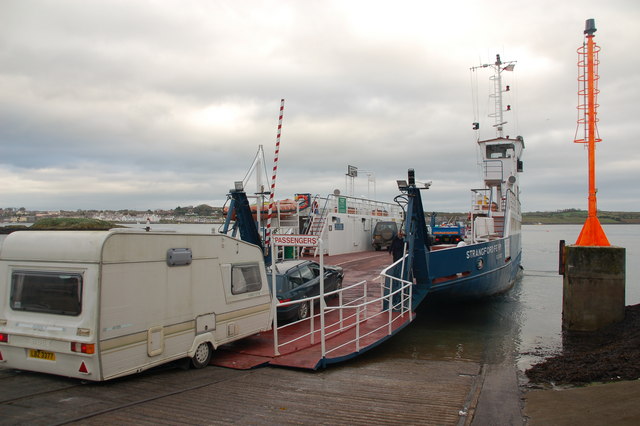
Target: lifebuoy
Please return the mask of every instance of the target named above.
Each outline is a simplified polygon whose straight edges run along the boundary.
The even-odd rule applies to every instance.
[[[300,210],[303,210],[309,207],[310,203],[310,199],[311,195],[309,194],[296,194],[295,196],[295,200],[298,204]]]

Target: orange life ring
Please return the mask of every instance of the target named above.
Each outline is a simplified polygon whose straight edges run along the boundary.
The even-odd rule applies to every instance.
[[[296,194],[295,197],[295,201],[298,203],[300,210],[304,210],[310,206],[310,199],[311,195],[309,194]]]

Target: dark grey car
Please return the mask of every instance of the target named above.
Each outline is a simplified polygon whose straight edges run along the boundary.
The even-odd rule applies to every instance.
[[[390,246],[394,236],[398,233],[398,227],[396,222],[386,221],[382,221],[377,223],[376,224],[372,236],[372,245],[375,250],[378,251],[384,248],[388,248]]]
[[[320,266],[317,262],[308,260],[293,260],[276,263],[276,295],[279,301],[284,302],[320,295]],[[310,313],[309,301],[277,308],[278,320],[306,319]],[[341,288],[344,274],[341,267],[324,265],[324,291],[327,293]],[[268,273],[269,283],[273,276]]]

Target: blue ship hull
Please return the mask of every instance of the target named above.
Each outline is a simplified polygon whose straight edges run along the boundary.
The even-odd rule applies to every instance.
[[[417,279],[412,294],[412,309],[416,309],[423,300],[427,299],[466,300],[487,297],[506,292],[513,286],[521,271],[521,254],[520,233],[511,236],[490,241],[456,247],[437,249],[425,253],[428,278]],[[396,273],[400,271],[399,267]]]
[[[520,233],[508,237],[486,242],[434,251],[430,251],[428,261],[431,286],[428,291],[429,295],[460,299],[485,297],[505,292],[512,287],[520,271],[521,256]]]

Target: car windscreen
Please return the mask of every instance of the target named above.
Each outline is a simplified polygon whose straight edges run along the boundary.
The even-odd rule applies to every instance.
[[[288,280],[291,285],[292,289],[293,288],[297,287],[305,282],[301,276],[300,273],[300,268],[297,268],[287,272],[287,276]]]
[[[394,223],[378,223],[375,228],[375,232],[377,233],[381,233],[385,231],[389,230],[395,233],[397,229],[397,225]]]
[[[320,267],[318,264],[312,263],[308,265],[308,266],[312,273],[314,277],[319,277],[320,275]]]
[[[82,296],[83,284],[82,275],[77,273],[59,272],[24,271],[12,271],[10,305],[13,310],[74,316],[80,315],[82,308]]]
[[[304,265],[299,268],[300,274],[304,282],[307,282],[314,279],[316,276],[309,266],[308,265]]]

